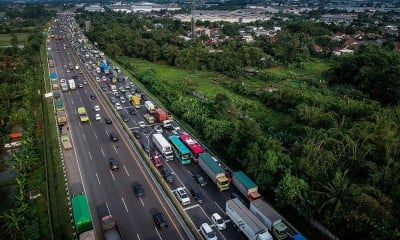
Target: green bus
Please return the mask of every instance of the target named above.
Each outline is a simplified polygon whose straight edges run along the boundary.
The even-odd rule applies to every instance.
[[[178,136],[174,135],[173,135],[169,137],[170,142],[171,142],[176,156],[178,160],[181,164],[190,164],[191,162],[192,155],[191,152],[186,146],[179,138]]]
[[[89,231],[93,229],[92,220],[86,195],[84,194],[78,194],[73,197],[71,203],[72,201],[72,205],[73,217],[75,226],[77,234],[79,235],[82,233]]]

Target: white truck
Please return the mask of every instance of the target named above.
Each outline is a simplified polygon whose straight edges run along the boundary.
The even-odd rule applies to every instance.
[[[276,239],[281,240],[286,239],[288,235],[288,230],[286,225],[282,222],[282,218],[273,208],[260,198],[250,202],[250,210],[254,215],[260,219],[272,234],[272,235],[276,237]]]
[[[154,113],[155,112],[155,108],[154,104],[150,101],[145,101],[145,105],[144,103],[146,109],[151,113]]]
[[[246,207],[238,198],[234,198],[226,201],[226,213],[233,223],[237,226],[239,230],[243,232],[246,237],[250,240],[273,240],[272,236],[269,233],[266,226],[253,214]]]
[[[172,147],[162,134],[153,134],[152,137],[153,142],[157,149],[167,161],[169,161],[173,160],[173,152]]]
[[[71,90],[76,89],[75,80],[73,79],[69,79],[68,81],[69,89]]]

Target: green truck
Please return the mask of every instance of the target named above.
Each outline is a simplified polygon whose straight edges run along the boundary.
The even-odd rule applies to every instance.
[[[59,98],[55,100],[55,106],[57,111],[63,111],[64,109],[64,107],[62,99]]]
[[[71,201],[72,203],[73,218],[74,220],[75,229],[80,240],[81,239],[95,239],[95,236],[92,223],[92,220],[89,207],[87,198],[85,194],[80,194],[73,196],[73,197]]]

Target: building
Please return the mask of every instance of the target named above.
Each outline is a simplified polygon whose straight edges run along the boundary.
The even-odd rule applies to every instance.
[[[101,6],[99,5],[101,4],[92,4],[94,5],[89,5],[84,8],[86,10],[84,11],[95,12],[103,12],[106,10]]]

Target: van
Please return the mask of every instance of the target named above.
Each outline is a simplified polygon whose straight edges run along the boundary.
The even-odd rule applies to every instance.
[[[207,223],[202,223],[200,227],[200,231],[203,236],[206,240],[217,240],[217,237],[215,233],[212,229],[210,225]]]

